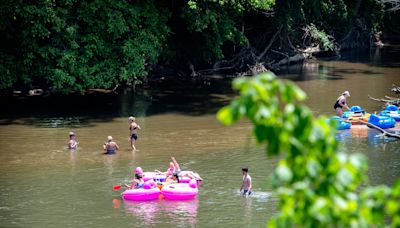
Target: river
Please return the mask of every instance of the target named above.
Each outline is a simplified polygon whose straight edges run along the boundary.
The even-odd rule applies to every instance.
[[[251,127],[245,120],[231,127],[223,127],[215,118],[215,112],[236,95],[231,91],[229,80],[222,80],[214,77],[202,83],[168,83],[145,90],[138,95],[128,94],[111,95],[30,97],[22,98],[0,98],[0,144],[3,149],[0,156],[0,227],[207,227],[264,227],[269,218],[276,212],[276,201],[267,178],[277,162],[277,158],[267,158],[262,148],[256,145],[250,133]],[[381,97],[389,94],[393,83],[400,84],[400,48],[385,48],[371,51],[350,53],[333,60],[315,60],[305,64],[296,65],[281,71],[280,77],[292,80],[308,94],[307,104],[316,115],[333,115],[333,102],[345,90],[349,90],[352,96],[348,100],[349,105],[360,105],[369,112],[380,111],[381,104],[371,100],[366,96]],[[173,201],[161,200],[142,203],[123,201],[119,191],[113,191],[112,186],[126,182],[131,178],[134,167],[140,166],[146,171],[157,169],[166,170],[171,156],[175,156],[183,169],[197,171],[204,179],[197,199],[189,201]],[[400,175],[400,142],[382,138],[375,130],[351,130],[339,132],[337,136],[342,145],[340,150],[349,153],[359,152],[366,155],[370,160],[369,184],[392,184]],[[132,152],[128,145],[128,115],[134,115],[142,128],[139,132],[138,151]],[[249,172],[253,179],[254,195],[245,199],[239,195],[241,180],[241,168],[244,164],[250,167]],[[108,135],[112,135],[121,148],[116,156],[102,156],[102,146]],[[80,144],[77,151],[66,150],[69,131],[75,131]]]

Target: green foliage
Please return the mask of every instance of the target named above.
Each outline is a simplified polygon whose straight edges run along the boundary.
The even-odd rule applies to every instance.
[[[156,61],[160,50],[165,43],[166,37],[169,33],[169,28],[165,25],[168,18],[168,12],[157,6],[153,0],[143,0],[132,3],[126,0],[88,1],[78,1],[74,0],[62,1],[40,0],[42,1],[16,1],[11,3],[1,29],[8,35],[13,48],[7,50],[0,56],[3,60],[2,71],[6,69],[13,69],[14,64],[19,66],[13,73],[13,80],[1,81],[1,88],[9,87],[16,81],[28,87],[41,86],[57,92],[83,91],[88,88],[111,88],[117,84],[130,84],[138,78],[145,76],[147,72],[145,65]],[[5,60],[9,56],[15,56],[14,61],[8,64]]]
[[[183,50],[192,50],[193,42],[187,42],[183,47],[178,44],[170,44],[168,39],[175,34],[179,36],[187,35],[184,31],[188,31],[191,38],[198,40],[196,46],[201,51],[193,56],[203,63],[224,56],[222,48],[227,42],[245,44],[248,40],[237,27],[238,20],[247,12],[269,9],[275,0],[245,0],[235,1],[227,0],[183,1],[177,2],[146,0],[133,1],[123,0],[107,0],[79,1],[75,0],[59,1],[51,0],[29,1],[19,1],[5,0],[0,5],[1,19],[0,32],[5,35],[2,39],[0,53],[0,89],[9,89],[13,87],[30,88],[34,87],[49,88],[55,92],[83,91],[89,88],[111,88],[118,84],[129,85],[147,75],[148,65],[157,63],[161,53],[164,60],[175,57],[185,59]],[[170,23],[172,13],[177,15],[184,23],[185,28],[179,27],[175,29],[176,16]]]
[[[281,44],[285,43],[288,34],[295,47],[303,43],[304,28],[309,28],[313,42],[319,43],[323,49],[333,49],[331,36],[338,40],[347,35],[350,28],[357,27],[357,35],[368,41],[371,34],[378,31],[383,19],[383,5],[375,0],[356,1],[344,0],[258,0],[193,0],[171,1],[140,0],[136,1],[122,0],[96,0],[86,1],[70,0],[62,1],[48,0],[26,1],[3,0],[0,4],[0,32],[2,33],[0,45],[0,90],[9,90],[14,88],[27,89],[38,87],[58,92],[84,91],[89,88],[113,88],[116,84],[129,85],[134,84],[146,76],[152,65],[160,63],[184,65],[190,62],[196,65],[211,65],[214,61],[229,58],[250,40],[255,42],[250,46],[263,49],[270,37],[266,36],[282,26]]]
[[[332,41],[330,40],[328,35],[322,30],[319,30],[314,24],[310,24],[307,28],[310,34],[311,38],[319,44],[321,49],[324,50],[332,50],[334,49],[334,45]]]
[[[289,226],[302,227],[361,227],[380,226],[384,224],[384,217],[388,216],[392,227],[398,226],[400,213],[398,204],[399,200],[400,181],[396,183],[393,189],[385,186],[371,188],[367,187],[362,189],[360,194],[356,193],[365,182],[366,178],[367,163],[365,157],[359,154],[346,154],[337,152],[338,144],[335,138],[335,122],[328,123],[325,117],[315,118],[310,110],[300,103],[307,97],[294,83],[278,80],[271,72],[248,79],[241,78],[234,80],[233,87],[240,92],[240,96],[218,112],[217,117],[222,123],[229,125],[244,117],[248,118],[253,124],[253,133],[259,144],[266,144],[266,150],[269,155],[284,154],[284,158],[278,163],[273,175],[273,181],[279,200],[279,213],[269,223],[269,227],[285,227]]]
[[[238,21],[243,17],[244,13],[249,12],[253,12],[253,10],[266,10],[272,7],[275,1],[276,0],[242,0],[238,1],[226,0],[204,0],[200,1],[196,0],[189,0],[187,6],[183,10],[182,16],[187,24],[188,31],[192,33],[197,33],[201,38],[202,53],[202,56],[205,61],[210,61],[213,59],[220,59],[224,57],[222,47],[228,41],[242,45],[247,44],[247,39],[237,25]]]
[[[369,36],[379,31],[381,25],[383,21],[384,11],[384,6],[383,2],[375,0],[364,0],[360,6],[359,13],[358,11],[358,16],[363,24],[365,29],[369,32]]]
[[[313,26],[317,31],[319,39],[324,47],[330,49],[327,35],[334,36],[336,40],[340,40],[346,36],[350,30],[356,29],[360,36],[360,40],[369,43],[370,35],[378,31],[382,23],[383,17],[383,4],[376,0],[355,1],[345,0],[331,1],[333,0],[277,0],[275,10],[276,15],[275,20],[275,24],[283,26],[284,31],[288,33],[292,39],[298,42],[302,40],[303,35],[299,28],[303,28],[309,26]]]

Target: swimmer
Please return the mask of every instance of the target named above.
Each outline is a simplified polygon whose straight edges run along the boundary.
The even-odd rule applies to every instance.
[[[107,137],[107,141],[108,142],[104,143],[103,148],[105,152],[104,154],[115,154],[116,150],[119,150],[119,147],[117,143],[113,141],[112,135]]]

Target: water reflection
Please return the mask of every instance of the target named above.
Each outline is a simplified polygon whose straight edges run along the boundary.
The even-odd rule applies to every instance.
[[[251,222],[252,209],[253,197],[251,196],[247,197],[243,197],[242,201],[243,215],[244,218],[246,222],[246,224],[250,224]]]
[[[385,136],[380,132],[374,129],[369,128],[363,125],[355,125],[357,126],[352,126],[352,128],[348,130],[339,130],[336,135],[336,139],[341,142],[346,143],[350,143],[354,141],[360,141],[360,143],[367,143],[372,146],[379,146],[384,152],[386,143],[393,142],[397,141],[395,140],[397,139]]]
[[[199,203],[197,199],[186,201],[173,201],[162,199],[153,201],[141,202],[124,200],[123,202],[124,208],[126,213],[130,214],[134,217],[140,219],[145,226],[152,226],[156,224],[168,222],[165,223],[171,224],[175,226],[182,227],[196,227],[197,221],[197,217],[198,205]],[[120,203],[122,203],[115,199],[113,199],[114,208],[119,207]]]
[[[119,154],[114,154],[116,155],[104,155],[103,161],[107,171],[108,176],[111,177],[112,177],[113,171],[114,173],[114,168],[113,164],[116,159],[117,159],[118,155]]]
[[[67,150],[69,151],[69,158],[70,158],[69,160],[71,168],[71,176],[74,176],[75,174],[75,170],[77,159],[77,149],[71,149]]]
[[[125,212],[130,214],[137,219],[140,219],[145,226],[151,226],[157,223],[157,219],[160,215],[160,206],[158,200],[157,201],[139,202],[127,201],[123,201]]]
[[[356,50],[351,50],[347,51],[342,54],[341,59],[351,62],[357,62],[366,63],[372,66],[387,67],[400,67],[400,46],[393,46],[395,45],[387,47],[379,47],[371,49],[360,50],[354,51]]]
[[[378,131],[370,129],[368,133],[368,141],[371,145],[380,146],[383,151],[385,151],[386,144],[390,142],[394,142],[397,140],[394,138],[388,137],[383,135],[383,134]]]
[[[192,227],[196,227],[197,219],[198,201],[199,200],[195,199],[194,200],[184,201],[180,201],[162,200],[161,203],[161,207],[166,216],[170,219],[171,223],[182,227],[186,227],[190,225]]]

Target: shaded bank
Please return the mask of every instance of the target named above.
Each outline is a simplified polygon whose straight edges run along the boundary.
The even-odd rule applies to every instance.
[[[215,1],[211,0],[167,1],[140,0],[134,3],[128,0],[92,1],[81,1],[73,0],[65,2],[33,1],[20,1],[4,0],[0,5],[0,31],[3,35],[0,44],[0,92],[11,94],[12,90],[18,90],[25,94],[38,88],[53,93],[84,93],[90,89],[115,90],[119,88],[136,88],[145,83],[149,74],[158,79],[169,77],[176,79],[196,77],[213,73],[231,75],[252,73],[266,69],[272,69],[313,57],[337,55],[337,49],[368,47],[375,43],[374,39],[379,32],[395,34],[399,32],[397,12],[384,12],[386,6],[381,2],[376,0],[338,1],[314,0],[266,0],[258,1],[246,0],[233,2],[228,0]]]

